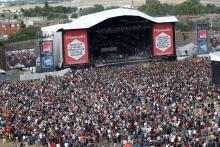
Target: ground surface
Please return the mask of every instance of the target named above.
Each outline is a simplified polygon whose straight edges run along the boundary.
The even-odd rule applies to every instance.
[[[95,4],[101,4],[107,6],[117,6],[130,5],[132,4],[132,0],[74,0],[70,3],[71,2],[65,2],[53,4],[50,5],[55,6],[64,6],[81,7],[87,7],[92,6]],[[4,10],[9,10],[13,11],[21,9],[21,8],[26,9],[32,8],[36,6],[44,7],[43,6],[45,5],[41,4],[37,4],[29,5],[27,4],[25,5],[5,7],[0,6],[0,13]],[[202,0],[200,1],[204,4],[215,4],[219,6],[220,6],[220,0]],[[165,3],[174,4],[181,3],[186,0],[159,0],[163,3]],[[133,0],[133,3],[135,7],[145,4],[146,0]]]

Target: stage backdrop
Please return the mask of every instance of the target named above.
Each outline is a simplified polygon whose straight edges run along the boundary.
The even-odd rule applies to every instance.
[[[164,23],[160,24],[154,24],[153,29],[153,55],[155,56],[172,55],[174,54],[174,49],[173,30],[172,23]]]
[[[88,63],[88,43],[87,30],[66,30],[68,31],[64,31],[64,45],[65,65],[70,65],[79,64]]]

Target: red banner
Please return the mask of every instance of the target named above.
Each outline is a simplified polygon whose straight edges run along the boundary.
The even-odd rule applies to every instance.
[[[43,41],[42,44],[42,53],[51,53],[52,51],[52,41]]]
[[[207,35],[206,30],[200,30],[199,33],[199,38],[202,39],[206,39],[207,37]]]
[[[79,64],[88,63],[88,43],[87,34],[87,30],[69,30],[64,32],[64,44],[65,60],[65,64],[68,65]]]
[[[171,55],[174,54],[173,37],[173,31],[172,24],[170,23],[164,23],[162,24],[154,24],[153,29],[153,40],[154,44],[153,53],[154,56]]]

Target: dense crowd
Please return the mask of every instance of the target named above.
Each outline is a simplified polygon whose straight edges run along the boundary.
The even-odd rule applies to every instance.
[[[152,62],[118,66],[75,70],[62,77],[47,77],[46,79],[30,81],[0,81],[0,137],[9,140],[16,142],[32,144],[40,144],[51,147],[92,146],[112,146],[116,147],[125,146],[127,147],[132,146],[138,147],[159,146],[169,147],[173,146],[207,146],[212,147],[219,146],[220,120],[219,110],[217,110],[220,97],[215,88],[210,81],[211,74],[210,64],[208,59],[189,59],[180,61],[170,61]]]

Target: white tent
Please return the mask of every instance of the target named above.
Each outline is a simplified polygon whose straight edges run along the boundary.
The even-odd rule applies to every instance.
[[[177,52],[177,56],[180,56],[178,57],[182,56],[187,56],[188,55],[189,56],[195,55],[197,51],[197,45],[193,43],[190,43],[184,46],[178,47],[176,51]],[[186,51],[187,51],[187,55],[186,55]]]
[[[65,30],[74,29],[87,29],[98,24],[99,23],[111,18],[123,16],[133,16],[140,17],[153,22],[158,23],[176,22],[178,21],[176,17],[174,16],[157,17],[153,17],[146,14],[137,10],[132,9],[118,8],[116,9],[107,10],[91,14],[80,17],[76,19],[72,22],[71,23],[61,24],[44,27],[41,28],[42,31],[44,36],[50,36],[54,34],[54,32],[55,32],[61,29]]]
[[[211,57],[211,61],[219,61],[220,63],[220,52],[215,52],[210,54]]]
[[[60,29],[64,27],[62,26],[65,24],[56,24],[58,25],[54,25],[43,27],[42,28],[41,27],[42,35],[46,37],[51,38],[54,34],[56,32]]]
[[[5,74],[7,72],[5,70],[1,69],[0,70],[0,74]]]
[[[154,17],[147,15],[144,13],[137,10],[132,9],[118,8],[116,9],[107,10],[91,14],[83,16],[70,23],[65,24],[63,27],[64,30],[75,29],[86,29],[96,25],[97,24],[111,18],[123,16],[137,16],[156,23],[176,22],[178,21],[176,17],[174,16],[158,17]]]

